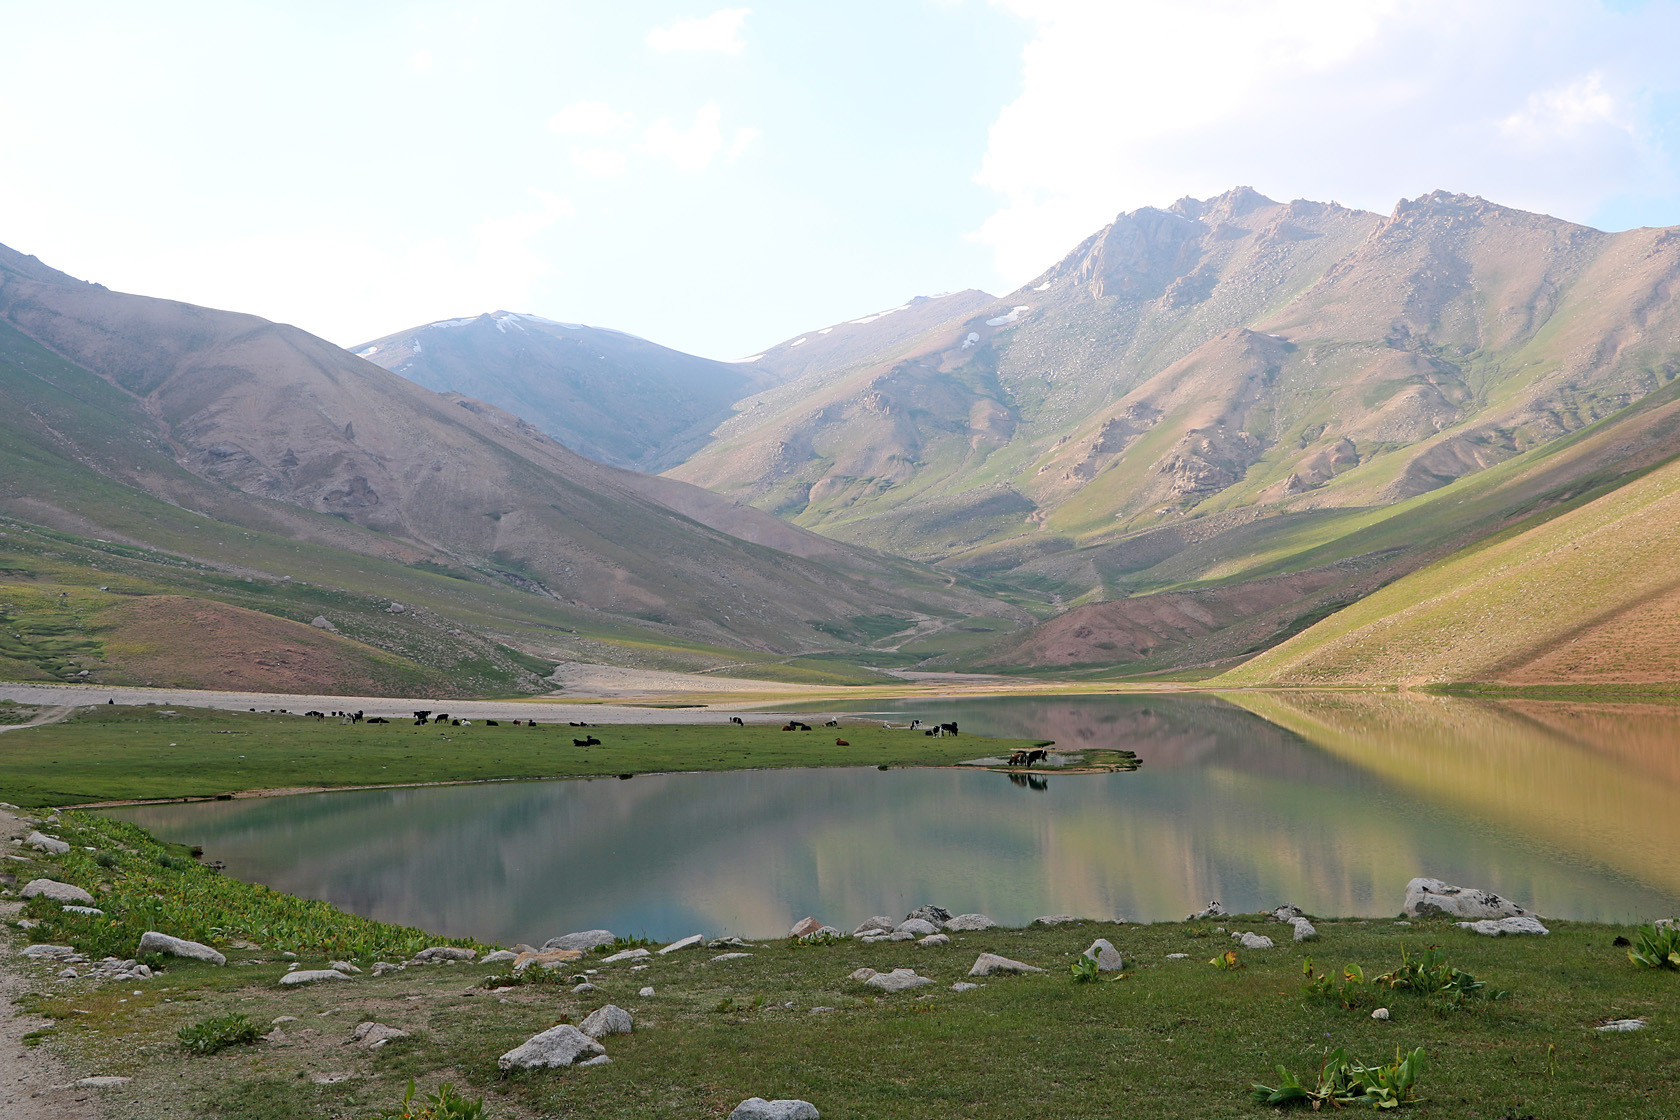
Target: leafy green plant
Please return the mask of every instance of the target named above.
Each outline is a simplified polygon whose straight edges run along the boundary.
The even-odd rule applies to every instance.
[[[1070,964],[1070,972],[1074,983],[1092,983],[1098,979],[1099,972],[1098,963],[1095,957],[1081,954]]]
[[[1404,990],[1434,997],[1444,1007],[1460,1007],[1467,999],[1486,997],[1486,984],[1468,973],[1446,963],[1444,951],[1432,946],[1416,959],[1403,949],[1401,963],[1397,968],[1369,979],[1358,964],[1345,965],[1340,984],[1332,976],[1314,974],[1310,957],[1306,960],[1303,971],[1307,978],[1302,992],[1311,997],[1336,1000],[1343,1008],[1356,1009],[1372,1006],[1382,1000],[1384,991]],[[1502,999],[1507,993],[1498,991],[1491,998]]]
[[[254,1043],[260,1036],[260,1029],[245,1014],[231,1014],[226,1016],[209,1018],[180,1028],[177,1036],[183,1048],[192,1053],[208,1055],[233,1046]]]
[[[595,955],[604,956],[614,954],[621,951],[637,948],[648,948],[653,946],[657,943],[644,937],[617,936],[611,943],[592,947],[589,952]]]
[[[487,1120],[482,1098],[470,1101],[458,1093],[452,1083],[443,1083],[436,1092],[427,1094],[419,1101],[415,1101],[415,1082],[410,1078],[402,1102],[399,1107],[379,1114],[377,1120]]]
[[[1246,967],[1240,963],[1235,950],[1229,950],[1211,959],[1208,963],[1221,970],[1235,970]]]
[[[1660,925],[1653,924],[1640,927],[1636,932],[1633,946],[1628,951],[1628,958],[1632,964],[1644,967],[1680,969],[1680,920]]]
[[[1402,1056],[1397,1049],[1395,1062],[1379,1065],[1366,1065],[1349,1059],[1344,1049],[1338,1048],[1327,1055],[1313,1087],[1309,1087],[1281,1064],[1276,1067],[1280,1078],[1279,1087],[1269,1087],[1257,1082],[1252,1085],[1251,1098],[1255,1103],[1270,1105],[1308,1104],[1317,1110],[1326,1102],[1336,1107],[1348,1104],[1366,1105],[1379,1109],[1390,1109],[1416,1101],[1415,1084],[1424,1067],[1425,1051],[1420,1047]]]

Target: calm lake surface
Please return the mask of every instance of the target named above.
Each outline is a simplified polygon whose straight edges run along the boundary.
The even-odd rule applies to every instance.
[[[925,901],[1017,926],[1045,913],[1175,921],[1214,898],[1233,911],[1252,911],[1291,901],[1316,914],[1386,916],[1398,912],[1407,879],[1422,874],[1497,891],[1552,917],[1623,921],[1680,913],[1680,710],[1673,706],[1481,701],[1343,692],[1305,695],[1171,695],[972,699],[859,705],[888,719],[958,720],[964,730],[1135,749],[1145,762],[1137,773],[1095,776],[1043,774],[1030,786],[987,771],[846,769],[643,775],[630,779],[491,784],[128,808],[113,812],[172,840],[200,844],[235,875],[381,919],[503,943],[540,942],[565,931],[598,927],[665,940],[693,933],[777,936],[806,913],[848,928],[872,914],[900,915]]]

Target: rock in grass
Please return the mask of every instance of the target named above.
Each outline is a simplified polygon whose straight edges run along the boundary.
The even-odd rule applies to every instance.
[[[628,1034],[633,1032],[633,1019],[629,1012],[615,1005],[607,1004],[588,1015],[579,1025],[579,1031],[592,1038],[597,1039],[614,1034]]]
[[[87,1089],[104,1089],[118,1087],[129,1083],[133,1078],[126,1076],[93,1076],[79,1079],[74,1083],[75,1087]]]
[[[33,960],[68,958],[77,954],[73,946],[65,946],[41,943],[37,943],[25,947],[22,951],[22,955]]]
[[[609,1055],[601,1054],[575,1064],[579,1067],[591,1067],[609,1064],[614,1060]]]
[[[524,1069],[559,1068],[569,1067],[581,1057],[605,1054],[605,1047],[570,1024],[562,1024],[538,1034],[498,1058],[498,1065],[501,1070]]]
[[[962,932],[981,931],[995,927],[995,923],[983,914],[972,913],[954,916],[943,923],[943,927],[947,932]]]
[[[599,987],[587,981],[583,981],[574,986],[571,990],[575,994],[582,994],[593,993],[601,990]]]
[[[823,924],[813,917],[807,916],[794,924],[790,929],[789,936],[796,938],[812,934],[823,928]]]
[[[891,933],[896,924],[889,916],[877,915],[869,918],[854,929],[852,936],[859,937],[873,933]]]
[[[445,946],[433,946],[420,951],[411,959],[417,962],[446,961],[473,961],[477,955],[477,950],[468,948],[461,948]]]
[[[717,955],[710,959],[712,963],[750,958],[753,954],[749,953],[734,952]]]
[[[301,970],[290,972],[281,977],[279,981],[279,985],[290,987],[330,980],[347,981],[351,979],[347,974],[333,970]]]
[[[1610,1032],[1615,1033],[1639,1031],[1645,1029],[1648,1025],[1646,1020],[1637,1018],[1613,1020],[1595,1028],[1598,1032]]]
[[[25,843],[30,846],[49,853],[61,855],[69,852],[71,847],[69,843],[57,838],[48,836],[38,831],[33,831],[27,837]]]
[[[353,1042],[361,1044],[369,1048],[380,1048],[391,1040],[409,1037],[406,1031],[373,1021],[359,1023],[354,1031]]]
[[[67,912],[77,913],[89,916],[100,917],[104,916],[104,911],[98,908],[80,905],[65,905],[61,908]]]
[[[1193,913],[1187,916],[1186,921],[1195,921],[1226,917],[1230,916],[1218,900],[1211,900],[1206,908],[1201,911]]]
[[[352,963],[347,961],[331,961],[328,966],[334,970],[352,975],[360,974],[362,971],[359,967]]]
[[[1231,932],[1232,939],[1238,941],[1242,948],[1252,950],[1260,950],[1271,949],[1275,947],[1274,942],[1268,937],[1250,932]]]
[[[1406,917],[1442,916],[1472,920],[1497,920],[1510,917],[1530,916],[1531,912],[1511,901],[1479,889],[1457,887],[1436,879],[1415,878],[1407,886],[1403,909]]]
[[[951,990],[960,993],[979,989],[980,985],[961,981],[951,984]]]
[[[1291,924],[1293,928],[1293,941],[1300,942],[1314,940],[1318,937],[1318,932],[1311,922],[1302,916],[1292,919]]]
[[[219,966],[226,964],[226,958],[222,953],[204,944],[174,937],[154,931],[147,931],[140,939],[137,955],[155,953],[205,961]]]
[[[811,1103],[802,1100],[788,1099],[767,1100],[759,1096],[741,1102],[730,1114],[729,1120],[819,1120],[819,1112]]]
[[[642,998],[652,998],[655,994],[655,989],[651,986],[645,986],[638,991],[638,996]]]
[[[849,974],[848,979],[861,982],[867,981],[878,974],[873,968],[862,967]]]
[[[649,950],[642,948],[635,948],[621,951],[603,958],[600,963],[615,963],[623,961],[643,959],[652,955]]]
[[[1031,924],[1034,925],[1055,926],[1063,924],[1077,923],[1084,920],[1076,916],[1065,914],[1057,914],[1055,915],[1043,915],[1035,918]]]
[[[1306,917],[1305,913],[1300,907],[1286,903],[1275,908],[1270,913],[1274,921],[1285,922],[1291,922],[1296,919]]]
[[[922,938],[916,942],[917,947],[923,948],[944,946],[949,944],[951,939],[947,934],[934,934]]]
[[[587,951],[600,946],[612,944],[616,939],[611,931],[600,929],[574,932],[549,939],[542,947],[546,950],[553,950],[557,949]]]
[[[941,907],[930,905],[923,905],[913,910],[905,916],[905,921],[917,919],[926,921],[933,925],[936,930],[952,918],[952,914],[947,910]]]
[[[667,955],[671,953],[691,948],[702,944],[705,940],[703,935],[696,934],[671,943],[658,950],[658,955]]]
[[[515,961],[519,955],[510,950],[502,949],[488,954],[478,962],[482,964],[497,964]]]
[[[910,918],[901,923],[894,929],[893,933],[908,933],[915,937],[929,936],[939,932],[939,927],[932,922],[924,919]]]
[[[1098,938],[1081,955],[1095,961],[1099,971],[1103,972],[1123,970],[1123,957],[1108,940]]]
[[[1043,973],[1044,969],[1029,965],[990,953],[981,953],[967,975],[981,977],[993,975],[997,973]]]
[[[917,975],[913,970],[900,968],[888,973],[877,973],[864,981],[865,985],[885,992],[897,992],[934,984],[933,979]]]
[[[521,972],[534,965],[552,969],[563,963],[580,959],[585,955],[580,950],[545,950],[540,952],[521,953],[514,956],[514,971]]]
[[[1487,920],[1455,923],[1456,928],[1466,929],[1478,934],[1488,936],[1531,935],[1549,935],[1549,931],[1539,920],[1532,916],[1525,915],[1502,918],[1498,920]]]
[[[33,880],[26,884],[19,893],[21,898],[27,899],[39,896],[63,903],[77,903],[91,906],[94,900],[90,893],[77,886],[43,878]]]

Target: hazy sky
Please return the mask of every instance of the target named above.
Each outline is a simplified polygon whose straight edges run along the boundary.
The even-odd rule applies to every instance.
[[[1443,187],[1605,228],[1680,224],[1680,3],[1525,0],[1173,0],[747,0],[739,8],[654,0],[439,3],[369,2],[0,2],[0,242],[110,287],[251,312],[297,324],[345,345],[436,319],[502,308],[618,328],[712,357],[740,357],[808,329],[894,305],[913,295],[973,286],[1003,294],[1041,271],[1120,211],[1248,184],[1276,198],[1311,197],[1388,212],[1396,200]]]

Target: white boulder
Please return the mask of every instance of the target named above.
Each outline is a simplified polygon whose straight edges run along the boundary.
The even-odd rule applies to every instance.
[[[1274,942],[1268,937],[1250,932],[1232,932],[1231,937],[1239,943],[1243,949],[1260,950],[1271,949],[1275,947]]]
[[[853,932],[853,937],[860,937],[872,933],[890,933],[896,925],[890,917],[881,915],[871,917],[856,927]]]
[[[20,897],[24,899],[40,896],[63,903],[77,903],[91,906],[95,899],[85,890],[76,886],[44,878],[32,880],[20,890]]]
[[[149,931],[142,934],[137,951],[139,955],[154,953],[204,961],[218,966],[226,964],[226,958],[222,953],[204,944],[174,937],[154,931]]]
[[[581,1057],[603,1054],[606,1050],[600,1043],[570,1024],[562,1024],[538,1034],[498,1058],[498,1065],[501,1070],[524,1069],[561,1068],[570,1066]]]
[[[1043,973],[1044,969],[1029,965],[990,953],[981,953],[967,975],[981,977],[993,975],[997,973]]]
[[[1469,920],[1498,919],[1530,915],[1530,911],[1511,901],[1479,889],[1454,886],[1433,878],[1414,878],[1407,885],[1403,911],[1408,918],[1442,916]]]
[[[807,1101],[792,1099],[767,1100],[758,1096],[741,1102],[730,1114],[729,1120],[819,1120],[819,1111]]]
[[[326,969],[322,970],[300,970],[289,972],[280,978],[279,985],[290,987],[330,980],[347,981],[351,979],[347,974],[335,970]]]
[[[615,1005],[607,1004],[588,1015],[579,1025],[579,1030],[584,1034],[595,1039],[614,1034],[628,1034],[633,1032],[633,1019],[629,1012]]]
[[[658,950],[658,955],[667,955],[671,953],[687,949],[703,944],[704,940],[704,935],[696,934],[671,943]]]
[[[917,975],[913,970],[900,968],[888,973],[877,973],[868,977],[864,982],[866,986],[888,992],[897,992],[934,984],[933,979]]]
[[[70,851],[71,845],[60,839],[48,836],[38,831],[33,831],[27,837],[25,843],[34,848],[54,854],[64,854]]]
[[[1123,957],[1108,940],[1098,938],[1081,955],[1095,960],[1100,972],[1123,970]]]
[[[1492,920],[1455,923],[1456,928],[1466,929],[1478,934],[1488,936],[1531,935],[1549,935],[1549,931],[1539,920],[1532,916],[1525,915]]]
[[[612,944],[616,938],[611,931],[599,929],[595,930],[573,932],[550,939],[542,946],[546,950],[576,950],[587,951],[600,946]]]
[[[964,932],[981,931],[995,927],[995,923],[983,914],[971,913],[952,917],[944,923],[944,930],[951,932]]]
[[[910,918],[900,923],[892,932],[897,933],[908,933],[915,937],[928,936],[939,932],[939,927],[932,922],[921,918]]]

